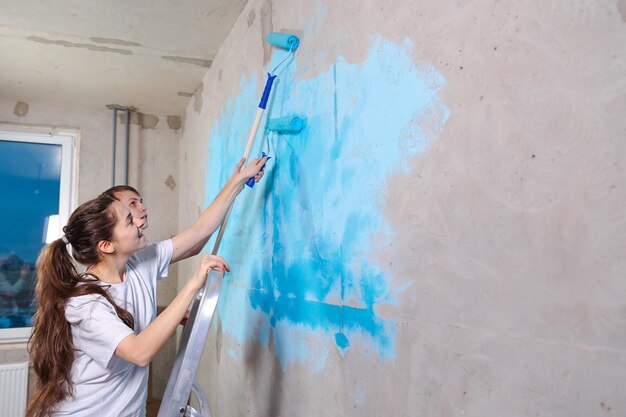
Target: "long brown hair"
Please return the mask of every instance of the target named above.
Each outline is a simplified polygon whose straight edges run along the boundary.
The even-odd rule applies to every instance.
[[[121,320],[132,329],[135,321],[130,313],[116,304],[105,287],[96,278],[77,271],[68,252],[65,241],[58,239],[42,249],[37,261],[37,280],[35,290],[37,310],[34,316],[33,331],[29,341],[29,351],[33,367],[38,377],[37,389],[29,403],[27,410],[27,417],[47,417],[57,403],[73,394],[71,371],[74,360],[74,345],[70,325],[65,318],[65,308],[70,298],[90,294],[96,294],[102,296],[112,304]],[[111,241],[117,218],[112,203],[116,201],[104,195],[83,204],[73,212],[64,228],[65,238],[70,242],[73,256],[80,264],[92,265],[102,260],[96,244],[101,241]]]

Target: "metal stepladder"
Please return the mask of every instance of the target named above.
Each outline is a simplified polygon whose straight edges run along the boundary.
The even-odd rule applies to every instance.
[[[179,348],[162,400],[157,417],[211,417],[208,401],[195,378],[213,317],[216,310],[224,276],[224,271],[210,270],[206,281],[203,287],[194,298],[189,317],[184,327]],[[219,249],[226,226],[234,204],[233,200],[222,222],[211,254],[216,255]],[[249,155],[251,144],[259,124],[261,111],[259,112],[248,141],[245,156],[246,160]],[[195,396],[200,406],[200,411],[196,410],[188,403],[192,393]],[[252,186],[249,181],[247,184],[252,187],[254,183],[252,178]]]
[[[205,285],[197,294],[193,302],[189,318],[184,327],[179,348],[158,413],[158,417],[211,417],[208,405],[208,400],[195,380],[195,374],[201,358],[213,316],[216,309],[223,279],[223,271],[210,271]],[[188,403],[192,392],[200,405],[200,411],[196,410]]]
[[[162,400],[157,417],[211,417],[208,401],[199,385],[195,380],[196,373],[203,351],[221,291],[224,275],[223,271],[210,270],[206,281],[203,287],[194,298],[189,317],[184,327],[177,355]],[[234,202],[233,200],[221,224],[212,252],[213,255],[217,254]],[[192,393],[195,396],[200,408],[199,412],[188,404]]]

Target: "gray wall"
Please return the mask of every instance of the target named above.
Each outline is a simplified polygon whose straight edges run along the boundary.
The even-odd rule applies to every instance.
[[[312,129],[306,139],[324,146],[334,140],[324,99],[335,100],[355,122],[360,112],[372,111],[363,102],[381,97],[365,95],[364,78],[374,67],[384,76],[383,85],[404,91],[393,82],[420,81],[433,93],[429,107],[384,140],[375,143],[378,126],[339,126],[339,141],[359,134],[364,145],[340,161],[325,153],[302,161],[302,182],[315,186],[318,166],[335,165],[345,180],[347,167],[371,166],[371,175],[358,185],[379,184],[376,201],[354,201],[354,214],[375,205],[383,229],[358,239],[359,257],[377,266],[388,299],[376,299],[369,311],[393,345],[381,351],[379,338],[356,322],[346,333],[351,344],[346,351],[336,344],[333,318],[323,316],[318,326],[278,317],[251,302],[255,295],[254,281],[244,273],[252,260],[236,259],[231,277],[236,281],[222,298],[199,374],[216,416],[314,416],[596,416],[625,414],[626,350],[626,313],[624,269],[626,183],[624,174],[626,115],[626,1],[447,2],[381,1],[349,2],[250,0],[186,110],[180,153],[180,229],[192,223],[220,179],[215,152],[223,152],[227,172],[233,168],[232,156],[242,149],[244,126],[250,125],[236,106],[251,87],[258,98],[269,59],[282,53],[265,47],[261,36],[270,31],[296,32],[303,42],[272,106],[306,113]],[[364,293],[356,288],[353,300],[329,296],[318,301],[322,307],[358,307]],[[322,79],[336,68],[356,75],[335,84],[343,93],[322,88]],[[399,99],[380,102],[380,113],[394,120],[408,105]],[[224,140],[235,141],[232,152],[215,146],[216,132],[237,132]],[[331,210],[314,214],[316,225],[337,223]],[[402,165],[381,174],[376,167],[391,161]],[[193,260],[180,265],[181,279],[191,274]],[[305,293],[314,280],[305,276],[300,281]],[[411,148],[411,137],[422,144],[419,150]],[[237,298],[236,285],[249,295]],[[261,202],[254,209],[271,210]],[[295,359],[284,352],[295,348]],[[393,161],[391,149],[401,150]],[[253,116],[254,105],[244,107]]]

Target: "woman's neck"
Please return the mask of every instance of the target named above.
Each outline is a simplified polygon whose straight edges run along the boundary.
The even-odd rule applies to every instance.
[[[125,279],[125,270],[127,258],[123,259],[117,259],[113,257],[106,257],[106,258],[88,268],[86,272],[94,275],[101,281],[108,284],[115,284],[122,283]]]

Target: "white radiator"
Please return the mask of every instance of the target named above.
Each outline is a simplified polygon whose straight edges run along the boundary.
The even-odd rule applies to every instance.
[[[21,417],[25,416],[25,412],[27,399],[28,373],[28,362],[19,363],[0,364],[0,417]]]

